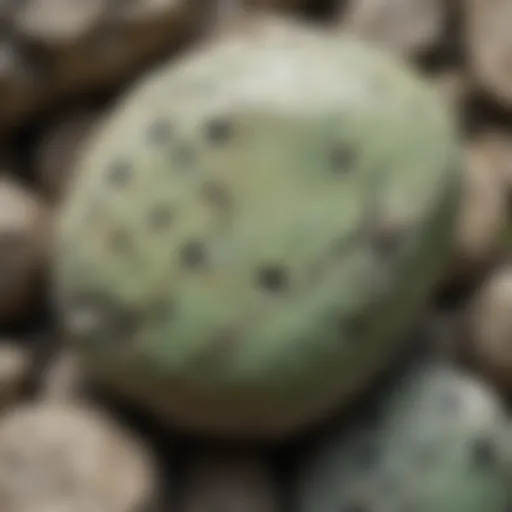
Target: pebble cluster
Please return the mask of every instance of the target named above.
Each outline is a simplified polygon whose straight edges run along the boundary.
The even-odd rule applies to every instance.
[[[5,512],[229,512],[505,512],[512,505],[512,319],[512,195],[512,82],[510,75],[512,0],[124,0],[25,0],[0,0],[0,397],[0,511]],[[420,289],[416,316],[403,308],[416,300],[389,294],[387,316],[407,319],[403,335],[382,333],[387,324],[356,302],[355,311],[379,333],[341,358],[329,311],[346,311],[337,298],[372,297],[325,263],[312,282],[325,285],[326,295],[296,292],[320,250],[354,223],[362,205],[354,191],[361,173],[343,174],[345,190],[312,178],[323,170],[313,157],[336,130],[318,123],[320,101],[305,117],[293,111],[293,103],[314,106],[315,93],[337,91],[327,109],[337,126],[346,121],[334,107],[346,102],[353,134],[388,144],[388,159],[360,151],[371,162],[392,164],[397,176],[388,199],[410,223],[418,241],[414,273],[396,266],[390,275],[402,276],[409,292]],[[86,314],[74,318],[87,335],[87,348],[70,339],[67,321],[74,305],[69,298],[81,277],[83,289],[99,286],[105,293],[91,302],[104,312],[103,323]],[[126,237],[102,237],[120,219],[136,237],[139,260],[104,259],[100,239],[126,257]],[[449,190],[447,176],[457,176],[458,197],[445,223],[433,204]],[[367,84],[361,105],[382,105],[358,119],[358,104],[344,88],[352,76]],[[204,182],[185,172],[163,185],[159,173],[170,146],[175,151],[168,169],[202,169]],[[85,234],[69,218],[86,207],[100,214],[98,227]],[[236,92],[241,97],[251,81],[254,111],[228,107]],[[447,237],[428,239],[419,227],[428,218],[447,228]],[[152,203],[168,205],[170,197],[182,199],[184,222]],[[369,127],[397,121],[406,118],[409,129],[382,130],[372,139]],[[176,245],[182,258],[164,277],[161,261]],[[330,160],[346,170],[356,168],[350,150]],[[305,244],[297,227],[315,221],[314,240]],[[165,237],[155,244],[138,223],[142,218]],[[351,65],[342,57],[345,40],[358,41]],[[213,233],[206,244],[185,243],[186,234]],[[118,186],[130,174],[141,178],[132,192]],[[444,150],[451,155],[454,168],[444,170],[437,159]],[[367,251],[339,267],[363,268]],[[133,166],[114,165],[118,150],[130,156]],[[286,256],[287,267],[264,263],[266,257]],[[375,347],[394,346],[389,358],[376,357]],[[110,211],[94,210],[94,199],[106,198]],[[461,136],[445,135],[450,118]],[[64,291],[54,284],[60,274],[69,279]],[[93,267],[69,269],[86,258]],[[373,224],[373,237],[390,225]],[[203,339],[222,349],[213,355]],[[377,82],[368,82],[367,70],[374,70]],[[420,281],[439,259],[439,269]],[[195,78],[204,78],[203,87],[192,87]],[[108,167],[115,182],[104,181]],[[314,408],[328,393],[329,401]],[[247,275],[253,287],[242,286]]]

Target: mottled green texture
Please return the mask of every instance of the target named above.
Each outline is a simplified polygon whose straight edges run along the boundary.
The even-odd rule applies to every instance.
[[[361,43],[320,35],[305,29],[265,39],[235,36],[205,47],[150,74],[121,100],[83,155],[59,228],[57,281],[64,319],[98,376],[159,414],[189,428],[233,435],[275,436],[285,434],[320,417],[367,384],[371,376],[395,353],[428,295],[448,255],[459,191],[459,156],[454,131],[436,93],[400,63]]]
[[[512,454],[510,448],[511,429],[503,406],[491,390],[461,370],[439,362],[426,360],[415,364],[371,405],[360,418],[319,443],[304,463],[297,487],[297,512],[504,512],[510,506],[512,475]]]

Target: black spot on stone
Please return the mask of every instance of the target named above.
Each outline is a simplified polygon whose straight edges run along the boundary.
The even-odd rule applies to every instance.
[[[220,209],[224,210],[228,208],[231,204],[231,200],[230,195],[226,187],[219,183],[211,181],[203,184],[201,192],[202,195],[205,200],[214,207]]]
[[[195,240],[189,242],[184,245],[181,251],[181,260],[184,266],[191,268],[197,268],[205,265],[207,257],[206,250],[203,244],[199,240]]]
[[[109,184],[116,187],[120,187],[124,186],[128,184],[131,178],[133,170],[132,166],[129,162],[122,160],[118,160],[113,162],[109,165],[108,172],[107,176]]]
[[[224,119],[215,119],[206,124],[205,129],[205,135],[208,141],[213,144],[216,145],[222,144],[228,141],[232,136],[232,127],[228,120]]]
[[[154,207],[149,213],[148,218],[148,224],[151,229],[155,231],[162,231],[168,229],[172,223],[173,217],[173,213],[171,207],[165,204]]]
[[[338,146],[330,150],[329,157],[329,165],[332,171],[337,174],[343,174],[352,171],[354,167],[356,159],[354,150],[346,146]]]
[[[288,273],[285,267],[278,265],[268,265],[260,269],[257,274],[257,281],[260,287],[270,292],[275,293],[282,291],[288,287]]]
[[[112,251],[118,254],[125,254],[131,252],[133,245],[131,237],[128,232],[123,229],[118,228],[110,231],[108,235],[108,242],[110,247]]]
[[[149,126],[147,132],[147,138],[149,142],[158,145],[167,143],[171,141],[173,133],[173,128],[169,119],[161,118],[153,121]]]
[[[472,461],[474,465],[480,468],[487,468],[492,465],[495,460],[496,456],[495,447],[491,439],[485,437],[481,437],[476,439],[471,443],[470,448],[470,452]]]

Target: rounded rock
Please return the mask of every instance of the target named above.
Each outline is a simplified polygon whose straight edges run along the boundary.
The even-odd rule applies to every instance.
[[[316,444],[302,462],[296,486],[296,509],[300,512],[342,512],[356,511],[388,512],[418,510],[425,512],[502,512],[510,502],[512,455],[510,449],[511,426],[503,403],[486,385],[457,367],[445,362],[424,359],[411,365],[404,374],[396,375],[390,387],[384,389],[365,410],[362,416],[343,425]]]
[[[281,437],[309,424],[351,399],[395,355],[441,274],[450,250],[460,191],[460,158],[455,130],[435,90],[384,52],[358,41],[304,29],[294,37],[226,38],[155,70],[129,92],[100,127],[80,162],[60,219],[55,276],[62,320],[95,376],[114,389],[133,398],[161,417],[189,429],[231,436]]]
[[[512,38],[509,21],[512,13],[512,0],[466,0],[462,3],[464,10],[465,37],[468,60],[472,75],[479,88],[483,90],[488,96],[507,108],[512,107],[512,70],[510,64],[512,57]]]
[[[481,273],[489,268],[501,252],[501,235],[506,225],[507,219],[507,193],[499,171],[499,163],[489,146],[484,139],[478,139],[471,142],[466,148],[466,160],[463,198],[459,215],[457,235],[455,239],[455,249],[454,264],[448,276],[456,281],[462,280]]]
[[[56,510],[92,510],[100,512],[137,512],[153,498],[155,479],[153,460],[147,449],[137,438],[99,411],[86,406],[39,403],[15,407],[0,419],[0,498],[4,512],[48,512]]]
[[[207,21],[212,17],[215,0],[132,0],[128,2],[117,2],[113,0],[94,0],[83,2],[72,0],[28,0],[23,2],[15,2],[3,22],[3,36],[0,40],[0,93],[5,88],[5,101],[0,108],[0,130],[8,130],[42,109],[47,109],[60,103],[63,99],[112,91],[163,56],[174,52],[205,32]]]
[[[512,304],[512,267],[509,263],[497,268],[485,280],[472,299],[465,312],[465,324],[464,328],[466,342],[463,348],[469,355],[473,365],[498,387],[508,391],[512,389],[512,319],[510,313],[510,308]]]
[[[447,18],[446,6],[444,0],[349,0],[348,5],[343,5],[341,19],[341,27],[346,30],[375,44],[380,45],[391,51],[409,56],[413,56],[425,52],[438,44],[443,35]]]

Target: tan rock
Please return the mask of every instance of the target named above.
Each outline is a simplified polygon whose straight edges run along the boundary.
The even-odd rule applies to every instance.
[[[512,391],[512,267],[510,263],[497,269],[489,276],[478,291],[465,312],[465,342],[466,348],[474,365],[494,382],[498,386],[508,391]]]
[[[399,54],[412,55],[425,51],[436,45],[443,33],[446,21],[446,3],[442,0],[350,0],[341,17],[341,28],[347,31]]]
[[[512,0],[464,0],[463,5],[464,9],[465,41],[469,64],[474,78],[479,87],[497,101],[508,107],[512,107],[512,32],[510,28],[510,21],[512,14]]]
[[[455,259],[451,273],[452,277],[464,278],[488,268],[500,251],[500,238],[506,225],[507,215],[507,196],[506,191],[497,169],[497,162],[483,140],[475,140],[470,143],[466,150],[465,180],[457,236],[455,242]]]
[[[0,500],[3,512],[139,512],[152,498],[155,482],[155,469],[152,457],[137,438],[98,410],[79,405],[38,403],[16,407],[0,420]]]
[[[279,13],[257,10],[259,11],[245,13],[241,12],[228,17],[224,20],[220,20],[212,34],[214,38],[221,38],[225,39],[238,38],[241,36],[251,40],[255,39],[262,42],[269,41],[279,38],[286,38],[291,39],[299,32],[303,38],[303,29],[309,29],[310,27],[308,23],[293,16]]]
[[[124,2],[113,0],[92,0],[84,2],[73,0],[28,0],[15,3],[4,20],[4,37],[0,39],[0,92],[7,91],[1,96],[6,100],[0,103],[0,129],[4,130],[38,110],[59,103],[64,99],[86,92],[111,90],[122,85],[161,57],[181,48],[185,42],[190,43],[205,30],[214,10],[215,0],[132,0]]]

